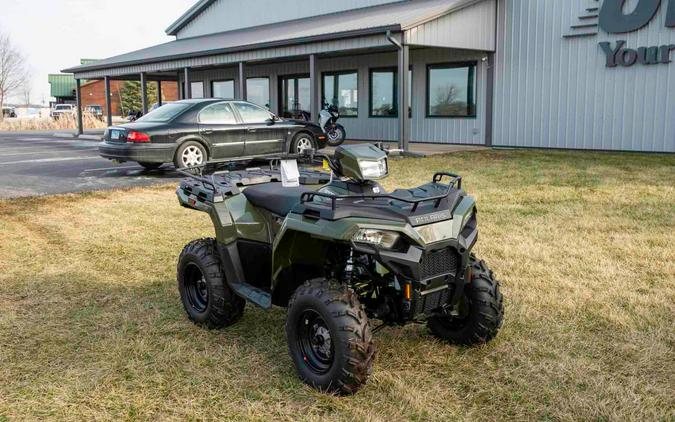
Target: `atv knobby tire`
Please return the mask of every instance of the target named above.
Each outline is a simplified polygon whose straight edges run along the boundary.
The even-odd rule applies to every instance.
[[[305,382],[318,390],[341,394],[352,394],[365,384],[371,372],[375,354],[372,334],[366,314],[355,293],[345,285],[323,279],[315,279],[305,283],[297,289],[289,301],[286,325],[286,332],[290,355],[296,367],[299,377]],[[315,365],[314,353],[311,349],[314,345],[308,345],[310,339],[318,336],[306,335],[316,321],[328,341],[322,340],[322,344],[330,344],[330,358]]]
[[[428,319],[428,326],[432,334],[442,340],[455,344],[468,345],[485,343],[494,338],[501,327],[503,319],[503,297],[500,291],[500,283],[494,277],[493,273],[487,266],[484,261],[478,259],[472,255],[470,260],[471,272],[471,281],[465,288],[465,298],[469,313],[463,318],[447,316],[434,316]]]
[[[205,326],[211,329],[226,327],[235,323],[241,318],[245,305],[245,300],[236,295],[228,286],[223,273],[215,239],[199,239],[191,242],[184,248],[180,256],[177,268],[178,287],[183,305],[190,319],[197,324]]]

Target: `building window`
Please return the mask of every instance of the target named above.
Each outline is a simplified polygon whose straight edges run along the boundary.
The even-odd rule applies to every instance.
[[[475,100],[476,94],[475,71],[476,63],[457,64],[429,65],[427,73],[427,117],[476,117],[476,105]]]
[[[328,103],[338,108],[341,117],[358,117],[358,78],[357,71],[347,71],[345,72],[332,72],[323,74],[323,90],[322,95],[323,101]]]
[[[270,89],[269,78],[265,77],[263,78],[250,78],[246,80],[247,86],[246,91],[247,97],[247,101],[268,108],[270,107]]]
[[[372,69],[370,72],[370,108],[369,113],[370,117],[398,117],[398,72],[394,67],[387,69]]]
[[[191,82],[190,84],[191,94],[191,98],[196,99],[204,98],[204,83],[201,81],[197,82]]]
[[[211,96],[214,98],[234,99],[234,80],[224,80],[220,81],[211,81]]]

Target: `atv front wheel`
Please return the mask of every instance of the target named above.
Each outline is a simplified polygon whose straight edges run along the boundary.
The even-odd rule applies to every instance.
[[[245,300],[236,295],[228,286],[223,273],[215,239],[200,239],[189,243],[183,250],[180,256],[177,269],[178,288],[183,305],[190,319],[197,324],[212,328],[220,328],[232,325],[240,319],[243,313],[245,305]]]
[[[499,289],[500,284],[494,277],[493,273],[487,266],[484,261],[478,259],[472,255],[470,261],[470,269],[471,279],[469,284],[465,287],[464,298],[459,307],[460,316],[442,315],[430,317],[428,321],[428,326],[432,334],[442,340],[455,344],[469,345],[487,342],[494,338],[501,327],[503,319],[503,297]]]
[[[375,350],[367,317],[355,293],[346,286],[323,279],[315,279],[304,284],[296,290],[289,302],[286,324],[286,333],[290,353],[300,378],[306,383],[319,390],[342,394],[352,394],[365,384],[372,370]]]

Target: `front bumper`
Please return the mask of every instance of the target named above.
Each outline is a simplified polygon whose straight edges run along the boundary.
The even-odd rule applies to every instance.
[[[104,158],[112,160],[117,160],[123,162],[128,161],[154,163],[168,163],[173,161],[176,147],[174,145],[160,144],[151,144],[115,143],[104,141],[99,146],[99,155]]]

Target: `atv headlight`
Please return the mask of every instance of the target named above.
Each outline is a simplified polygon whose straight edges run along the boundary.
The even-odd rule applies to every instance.
[[[386,159],[382,159],[377,161],[372,161],[360,160],[358,161],[360,169],[361,174],[364,179],[374,179],[381,178],[386,176],[388,172]]]
[[[353,241],[357,243],[366,243],[380,246],[387,249],[391,249],[396,243],[400,236],[398,233],[389,231],[373,229],[360,229],[353,237]]]

